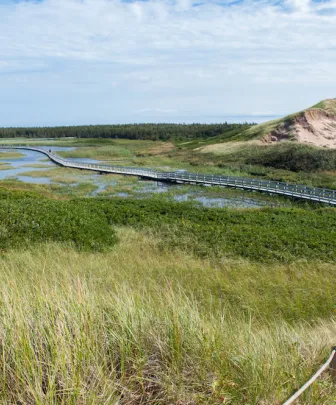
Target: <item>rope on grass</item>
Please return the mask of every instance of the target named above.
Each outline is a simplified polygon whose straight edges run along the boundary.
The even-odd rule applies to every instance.
[[[305,384],[290,398],[282,405],[289,405],[293,404],[296,399],[300,397],[305,390],[312,384],[316,381],[316,380],[324,371],[328,369],[333,360],[336,360],[336,355],[335,357],[336,351],[336,346],[335,349],[334,347],[330,356],[324,365],[313,375],[309,381]]]

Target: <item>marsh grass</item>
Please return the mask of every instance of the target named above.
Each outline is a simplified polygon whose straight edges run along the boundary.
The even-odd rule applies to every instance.
[[[74,184],[69,184],[65,183],[61,184],[52,184],[51,187],[54,191],[57,196],[63,196],[67,198],[74,198],[91,196],[98,188],[98,186],[92,182],[83,180],[78,183]]]
[[[30,164],[24,165],[21,167],[30,168],[47,169],[49,169],[53,167],[52,165],[36,163],[37,164]],[[47,161],[51,162],[49,160],[49,159]]]
[[[9,152],[5,151],[0,151],[0,159],[19,159],[25,156],[23,154],[19,152],[13,151]]]
[[[197,139],[190,142],[175,142],[174,146],[171,142],[118,139],[85,139],[75,138],[45,139],[2,139],[0,143],[15,143],[35,146],[42,145],[75,147],[76,149],[69,151],[58,152],[61,156],[70,157],[90,158],[102,161],[107,164],[116,165],[150,167],[165,171],[183,169],[193,172],[249,177],[265,178],[280,181],[303,184],[327,188],[336,188],[335,163],[335,155],[333,151],[298,144],[294,142],[288,142],[272,145],[261,145],[259,141],[252,140],[245,142],[235,141],[227,142],[223,139],[212,138],[207,141]],[[253,126],[250,131],[254,131],[260,126]]]
[[[160,141],[140,140],[119,139],[105,138],[74,138],[70,137],[52,138],[26,138],[22,137],[20,138],[4,138],[0,139],[0,144],[6,145],[7,144],[15,144],[29,146],[29,145],[40,146],[45,146],[78,147],[95,147],[117,145],[123,146],[124,145],[135,150],[146,150],[149,148],[155,147],[159,144],[164,143]]]
[[[16,180],[1,180],[0,193],[4,190],[9,190],[15,192],[20,192],[24,193],[31,192],[36,196],[41,196],[56,200],[62,200],[77,197],[85,197],[92,194],[98,187],[90,181],[82,181],[77,184],[61,184],[57,183],[45,184],[31,184]]]
[[[191,172],[208,173],[222,175],[263,178],[272,180],[303,184],[327,188],[336,188],[336,178],[332,156],[333,152],[305,146],[299,146],[295,143],[284,143],[273,145],[261,145],[257,141],[221,143],[217,144],[195,140],[190,143],[181,142],[174,145],[169,142],[163,142],[117,139],[71,139],[47,140],[25,139],[1,140],[1,143],[17,143],[35,146],[42,145],[77,147],[71,151],[58,152],[61,156],[68,157],[90,158],[112,165],[134,166],[155,168],[159,170],[168,171],[183,169]],[[276,160],[277,155],[281,158]]]
[[[22,176],[30,177],[34,178],[45,177],[50,178],[52,182],[57,183],[64,185],[72,185],[82,183],[84,179],[84,183],[89,183],[93,172],[87,171],[80,171],[75,169],[71,169],[58,167],[56,168],[51,167],[46,170],[41,170],[29,171],[21,173]]]
[[[53,179],[54,178],[59,176],[63,177],[68,176],[73,176],[71,177],[88,174],[93,174],[89,171],[82,171],[74,169],[59,167],[47,166],[49,167],[44,170],[34,170],[21,173],[22,176],[33,177],[48,177]]]
[[[55,168],[51,167],[46,170],[42,170],[28,171],[20,174],[23,176],[31,177],[35,178],[44,177],[50,178],[53,182],[57,183],[66,184],[84,183],[86,184],[94,182],[102,184],[110,184],[114,185],[118,184],[118,188],[119,187],[127,186],[132,187],[138,183],[138,178],[136,177],[116,175],[105,174],[98,177],[96,174],[90,171],[73,169],[58,167]]]
[[[88,148],[84,147],[80,148],[76,148],[75,150],[69,151],[58,152],[59,155],[65,158],[87,158],[101,160],[105,160],[113,158],[122,158],[131,156],[131,152],[126,148],[120,146],[116,146],[112,145],[108,146],[92,147]]]
[[[13,166],[9,163],[5,162],[0,162],[0,170],[10,170],[12,167]]]
[[[258,266],[245,261],[217,263],[199,259],[184,252],[163,250],[158,247],[157,237],[120,227],[118,234],[121,243],[108,253],[100,254],[80,253],[64,245],[48,244],[35,249],[17,252],[11,251],[1,258],[0,285],[1,298],[0,309],[1,384],[0,395],[2,403],[47,404],[250,404],[276,405],[281,403],[301,384],[305,382],[328,355],[336,336],[336,324],[333,318],[333,266],[314,263],[300,263],[296,266]],[[326,374],[306,395],[301,403],[307,405],[319,403],[331,404],[335,391]],[[328,305],[328,315],[319,319],[319,308]],[[303,322],[311,306],[315,308],[315,315]],[[308,305],[300,302],[306,287]],[[272,312],[280,303],[282,310]]]

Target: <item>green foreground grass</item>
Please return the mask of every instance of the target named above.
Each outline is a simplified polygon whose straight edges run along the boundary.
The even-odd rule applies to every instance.
[[[120,243],[107,253],[81,253],[63,245],[49,243],[29,250],[11,251],[1,258],[0,286],[1,296],[0,360],[1,376],[0,398],[2,403],[47,404],[255,404],[273,405],[280,404],[311,375],[329,354],[329,349],[336,339],[334,274],[336,266],[317,263],[268,266],[243,261],[216,263],[179,251],[162,250],[156,237],[128,228],[118,228]],[[332,404],[336,394],[327,374],[302,399],[301,404]],[[291,321],[305,314],[308,306],[314,306],[316,313],[324,314],[327,306],[330,314],[309,322]]]

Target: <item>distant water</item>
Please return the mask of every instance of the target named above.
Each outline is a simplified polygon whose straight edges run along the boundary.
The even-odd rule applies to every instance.
[[[165,123],[180,123],[191,124],[195,123],[212,124],[228,122],[229,123],[261,123],[280,118],[283,116],[281,115],[235,115],[225,116],[210,115],[206,116],[190,116],[169,118],[157,117],[155,119],[151,118],[146,121],[142,121],[140,122]]]
[[[221,117],[221,119],[226,121],[229,123],[240,123],[245,122],[252,123],[250,122],[257,123],[261,123],[281,118],[283,116],[279,115],[254,115],[252,116],[239,116]],[[224,121],[219,121],[222,122]]]

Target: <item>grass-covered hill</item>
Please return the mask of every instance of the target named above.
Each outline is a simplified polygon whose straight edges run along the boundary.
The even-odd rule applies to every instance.
[[[194,160],[205,162],[210,162],[224,168],[230,167],[242,170],[253,176],[260,175],[281,181],[298,182],[315,185],[319,187],[335,188],[336,158],[336,99],[330,99],[321,102],[312,107],[284,118],[253,126],[232,137],[224,136],[194,145]],[[307,173],[314,174],[315,180]]]

